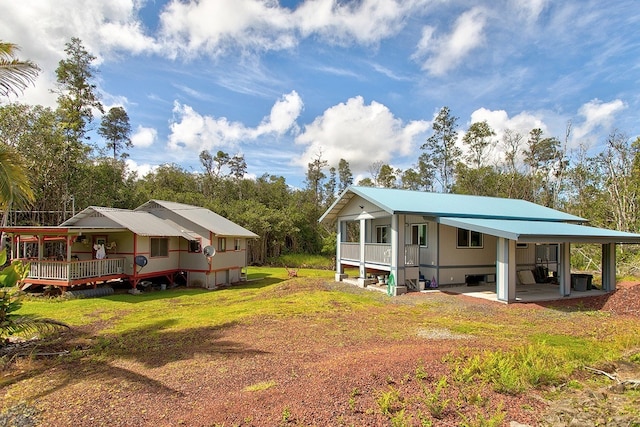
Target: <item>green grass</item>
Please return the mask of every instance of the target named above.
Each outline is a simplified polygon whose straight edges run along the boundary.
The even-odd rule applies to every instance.
[[[279,257],[271,259],[267,262],[271,265],[285,266],[292,268],[306,268],[325,269],[332,270],[333,266],[332,259],[329,257],[320,255],[300,254],[286,254]]]
[[[78,326],[104,320],[110,325],[101,333],[123,333],[131,330],[162,325],[164,330],[182,330],[192,328],[211,327],[240,322],[262,316],[284,317],[326,312],[340,305],[354,309],[370,305],[369,296],[335,291],[310,289],[305,280],[323,280],[333,276],[331,272],[307,269],[299,270],[299,278],[287,280],[286,270],[279,268],[252,267],[249,271],[249,282],[216,291],[192,288],[177,288],[159,292],[142,293],[138,295],[120,294],[99,298],[66,300],[62,298],[52,300],[48,299],[32,298],[24,304],[19,313],[55,319],[73,326]]]

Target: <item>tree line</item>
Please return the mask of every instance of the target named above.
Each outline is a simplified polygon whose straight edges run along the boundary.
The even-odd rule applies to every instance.
[[[199,155],[201,170],[193,172],[173,163],[164,164],[145,176],[139,176],[126,165],[127,149],[131,148],[131,128],[125,107],[115,107],[105,112],[94,83],[98,71],[93,64],[95,57],[86,50],[79,39],[73,38],[66,45],[66,58],[60,61],[56,70],[57,107],[9,103],[0,105],[0,156],[13,156],[9,163],[27,174],[7,188],[27,188],[27,193],[16,191],[2,194],[3,221],[16,225],[57,225],[75,212],[92,205],[132,209],[150,199],[162,199],[206,207],[253,231],[261,237],[250,248],[251,261],[263,263],[286,252],[335,253],[335,229],[322,227],[317,220],[343,190],[355,183],[348,159],[341,159],[337,165],[330,165],[319,152],[308,164],[303,188],[294,188],[287,184],[284,177],[268,174],[252,179],[246,178],[247,164],[243,154],[202,151]],[[472,123],[465,131],[459,129],[458,120],[445,105],[434,118],[430,135],[420,147],[415,164],[404,170],[383,162],[373,162],[368,169],[369,175],[359,180],[358,185],[524,199],[591,219],[593,225],[633,232],[639,232],[640,176],[640,137],[633,140],[619,130],[612,131],[597,154],[583,146],[573,151],[567,148],[571,132],[570,122],[561,138],[546,134],[538,127],[525,134],[506,129],[499,140],[487,122]],[[23,61],[30,73],[0,84],[0,98],[22,91],[40,70],[35,64]],[[15,50],[1,56],[10,63],[16,61]],[[93,141],[90,136],[95,128],[102,140]],[[101,116],[98,124],[94,115]]]

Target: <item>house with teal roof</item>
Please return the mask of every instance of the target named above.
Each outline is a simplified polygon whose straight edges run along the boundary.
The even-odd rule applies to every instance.
[[[509,303],[516,301],[516,288],[535,282],[544,282],[558,288],[557,297],[569,296],[576,281],[585,277],[571,274],[570,244],[593,243],[602,245],[601,274],[601,289],[607,293],[616,289],[616,244],[640,244],[640,235],[588,226],[587,219],[522,200],[491,197],[425,192],[394,189],[351,186],[345,190],[318,221],[327,224],[335,224],[337,233],[336,262],[336,281],[350,279],[346,271],[357,271],[355,279],[363,287],[383,279],[388,281],[387,289],[393,296],[412,290],[459,285],[494,284],[496,300]]]

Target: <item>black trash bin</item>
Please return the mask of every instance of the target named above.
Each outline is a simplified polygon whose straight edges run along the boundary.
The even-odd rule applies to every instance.
[[[592,283],[593,275],[589,274],[571,274],[571,287],[576,291],[586,291],[592,289]]]

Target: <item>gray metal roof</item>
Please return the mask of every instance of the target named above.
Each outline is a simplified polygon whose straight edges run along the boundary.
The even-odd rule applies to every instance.
[[[640,235],[631,233],[563,222],[511,220],[497,219],[463,218],[440,218],[438,222],[447,225],[514,240],[521,243],[640,243]]]
[[[368,187],[351,186],[347,188],[334,204],[321,216],[320,221],[335,219],[343,207],[355,196],[359,196],[392,214],[412,214],[435,217],[491,218],[498,219],[555,221],[572,222],[586,222],[586,219],[523,200],[491,197],[466,195]]]
[[[159,207],[169,210],[193,223],[198,225],[220,236],[255,238],[259,237],[254,233],[216,213],[208,209],[204,208],[180,203],[157,200],[151,200],[135,209],[136,212],[141,211],[153,212],[154,208]]]
[[[193,238],[190,235],[173,226],[172,224],[145,211],[136,211],[112,208],[91,206],[78,213],[68,220],[62,223],[59,227],[72,227],[77,228],[84,227],[99,228],[101,220],[100,218],[107,218],[121,228],[125,228],[141,236],[152,236],[167,237],[174,236],[183,237],[190,240]],[[102,224],[105,229],[114,228],[113,224]]]

